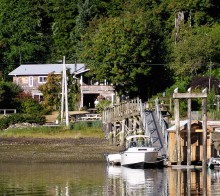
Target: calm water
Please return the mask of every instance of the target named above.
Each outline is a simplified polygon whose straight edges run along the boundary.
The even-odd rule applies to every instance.
[[[106,167],[106,163],[89,163],[55,164],[5,164],[0,163],[0,196],[20,195],[43,196],[67,196],[72,195],[89,196],[94,195],[117,196],[132,196],[147,195],[151,196],[180,195],[220,195],[220,170],[207,170],[207,174],[204,176],[201,170],[178,170],[169,168],[159,169],[148,169],[144,170],[138,169],[131,169],[123,167]]]

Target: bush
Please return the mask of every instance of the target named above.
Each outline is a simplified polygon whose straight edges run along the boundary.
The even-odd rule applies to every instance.
[[[96,107],[97,111],[97,112],[101,114],[104,110],[110,106],[111,102],[111,101],[104,99],[105,100],[100,100]]]
[[[46,120],[45,116],[38,114],[11,114],[13,115],[6,116],[0,119],[0,130],[6,129],[8,127],[13,124],[20,123],[24,123],[24,122],[28,123],[32,123],[43,124],[47,121]]]
[[[37,113],[45,114],[46,113],[45,111],[45,107],[42,106],[38,101],[39,100],[33,99],[31,94],[22,92],[22,93],[19,94],[16,99],[18,104],[17,109],[20,113],[30,114]]]

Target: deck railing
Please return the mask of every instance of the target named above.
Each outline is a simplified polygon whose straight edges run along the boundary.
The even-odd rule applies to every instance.
[[[104,111],[102,115],[103,121],[103,123],[110,123],[118,121],[120,121],[131,116],[139,115],[140,113],[140,105],[141,101],[138,97],[137,99],[130,100],[122,103],[118,105],[114,105],[114,107],[108,108]]]
[[[16,113],[16,109],[0,109],[0,114],[2,114],[6,115],[10,113]]]

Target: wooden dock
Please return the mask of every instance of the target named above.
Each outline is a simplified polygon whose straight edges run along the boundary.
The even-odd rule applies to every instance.
[[[112,145],[121,145],[121,146],[125,145],[125,138],[130,135],[142,134],[146,135],[151,136],[153,145],[159,147],[160,153],[162,157],[163,154],[167,156],[168,150],[167,152],[167,147],[168,143],[167,138],[166,124],[165,123],[157,100],[155,100],[155,104],[154,109],[148,107],[148,103],[142,103],[141,99],[137,98],[132,100],[126,101],[105,110],[102,115],[103,125],[106,135]]]

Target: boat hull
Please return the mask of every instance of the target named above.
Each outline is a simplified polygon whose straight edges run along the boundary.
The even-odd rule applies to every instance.
[[[139,168],[157,167],[162,164],[162,161],[160,160],[158,160],[158,153],[157,151],[149,152],[126,152],[125,150],[125,152],[121,154],[121,165],[123,166]]]

